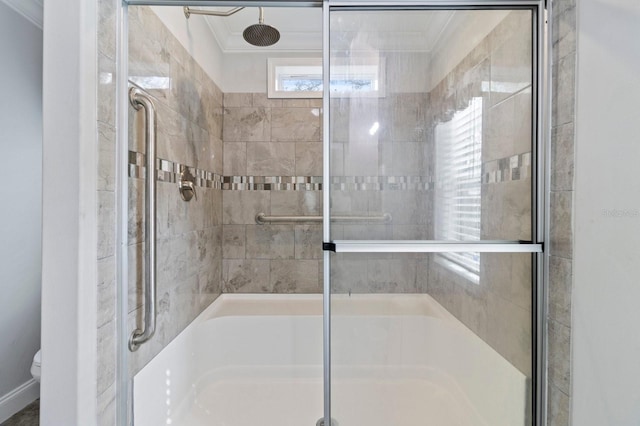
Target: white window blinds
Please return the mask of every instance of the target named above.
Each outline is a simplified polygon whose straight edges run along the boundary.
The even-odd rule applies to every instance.
[[[437,240],[460,241],[480,240],[481,194],[481,156],[482,134],[482,98],[478,97],[471,100],[468,107],[455,113],[449,121],[437,125],[435,129],[436,161],[436,215],[435,232]],[[479,271],[479,253],[449,253],[441,255],[453,268],[469,273],[477,278]]]

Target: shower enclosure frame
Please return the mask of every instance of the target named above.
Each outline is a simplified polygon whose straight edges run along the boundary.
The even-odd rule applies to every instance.
[[[330,185],[323,185],[323,240],[324,280],[323,329],[324,425],[331,425],[331,295],[330,264],[331,252],[371,253],[376,252],[457,252],[466,251],[507,253],[532,252],[532,402],[532,424],[536,426],[546,425],[547,401],[547,366],[546,351],[547,339],[546,304],[548,281],[548,245],[550,230],[549,217],[551,98],[550,30],[551,26],[551,0],[287,0],[123,0],[117,11],[116,57],[116,112],[117,128],[116,163],[117,173],[116,187],[117,307],[116,424],[126,424],[133,419],[132,383],[128,370],[128,345],[129,333],[127,321],[128,266],[127,261],[128,216],[128,6],[174,6],[323,7],[323,76],[325,89],[323,95],[323,182],[329,182],[330,172],[329,117],[329,18],[331,9],[403,10],[409,9],[432,10],[472,10],[476,9],[531,10],[533,18],[532,32],[532,90],[533,96],[532,121],[532,169],[531,219],[532,241],[493,241],[460,243],[436,241],[331,241]]]

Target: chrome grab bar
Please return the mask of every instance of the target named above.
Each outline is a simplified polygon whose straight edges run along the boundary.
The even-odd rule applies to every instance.
[[[258,213],[255,219],[257,224],[278,223],[322,223],[323,217],[321,216],[269,216],[263,213]],[[391,215],[387,213],[379,216],[332,216],[331,219],[333,221],[361,223],[370,223],[374,222],[389,223],[391,222]]]
[[[132,332],[129,341],[129,348],[132,352],[137,350],[139,346],[149,340],[155,332],[156,326],[156,219],[155,215],[156,207],[156,111],[155,106],[150,96],[137,87],[132,87],[129,92],[129,99],[132,106],[137,110],[143,109],[145,113],[145,134],[146,152],[145,177],[146,181],[145,196],[145,257],[144,326],[142,330],[138,328]]]

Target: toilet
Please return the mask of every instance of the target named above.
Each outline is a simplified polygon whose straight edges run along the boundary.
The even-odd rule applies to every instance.
[[[34,356],[32,364],[30,371],[33,377],[36,381],[36,382],[40,382],[41,374],[41,350],[38,350],[38,351]]]

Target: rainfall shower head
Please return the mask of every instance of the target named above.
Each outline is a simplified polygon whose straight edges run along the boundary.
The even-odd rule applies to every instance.
[[[244,39],[249,43],[255,46],[259,46],[263,47],[270,46],[278,42],[280,38],[280,34],[277,29],[269,25],[264,24],[264,11],[261,6],[259,9],[259,23],[257,24],[251,25],[244,30],[243,35]]]
[[[244,39],[249,43],[255,46],[259,46],[263,47],[270,46],[278,42],[280,38],[280,34],[278,30],[271,26],[264,24],[264,11],[263,7],[259,7],[259,20],[258,24],[251,25],[244,30],[243,35]],[[188,20],[192,14],[227,17],[232,15],[245,8],[243,7],[238,7],[225,11],[217,11],[192,9],[186,5],[183,9],[185,16]]]

